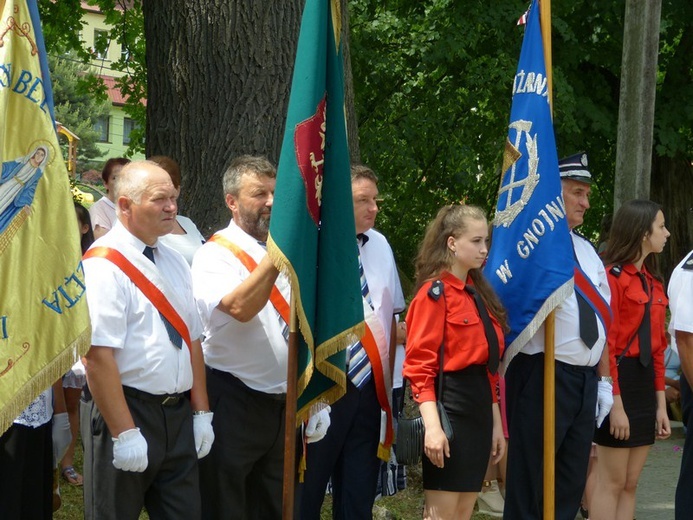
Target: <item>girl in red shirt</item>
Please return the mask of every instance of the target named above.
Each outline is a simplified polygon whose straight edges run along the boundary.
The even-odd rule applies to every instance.
[[[590,511],[594,520],[631,520],[634,516],[637,483],[651,446],[656,438],[666,438],[671,434],[666,409],[664,374],[664,352],[667,344],[665,336],[665,314],[667,302],[661,276],[657,272],[654,253],[661,253],[669,236],[661,206],[648,200],[634,200],[625,203],[615,215],[608,243],[603,255],[611,291],[611,305],[614,315],[613,323],[607,334],[614,398],[614,403],[609,415],[595,434],[598,457],[597,484]]]
[[[425,492],[424,518],[449,519],[470,519],[484,477],[490,455],[496,464],[504,454],[505,444],[496,392],[498,361],[503,349],[503,331],[506,313],[480,270],[488,254],[488,228],[484,213],[479,207],[452,204],[442,208],[433,222],[429,225],[416,260],[417,293],[410,306],[407,316],[407,340],[403,374],[410,382],[414,400],[418,403],[425,427],[423,467],[423,485]],[[442,402],[452,425],[454,435],[451,441],[445,436],[436,404],[436,397]],[[437,379],[443,375],[443,396],[436,396]],[[439,355],[443,347],[443,374],[439,374]]]

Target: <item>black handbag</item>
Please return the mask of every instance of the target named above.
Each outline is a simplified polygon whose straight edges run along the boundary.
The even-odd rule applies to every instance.
[[[398,464],[410,465],[414,465],[419,463],[423,454],[425,429],[422,417],[408,418],[404,417],[403,410],[398,417],[398,423],[396,441],[396,457]],[[443,393],[443,370],[444,360],[443,356],[444,350],[445,338],[443,337],[439,352],[439,365],[438,386],[436,400],[436,404],[442,428],[448,440],[452,441],[454,437],[454,432],[450,420],[441,400]],[[442,290],[443,286],[442,282],[438,281],[440,290],[440,294],[444,295]]]

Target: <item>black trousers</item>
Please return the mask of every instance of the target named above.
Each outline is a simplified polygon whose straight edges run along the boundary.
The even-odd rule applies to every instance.
[[[281,397],[252,390],[231,374],[207,368],[207,383],[210,406],[215,415],[213,421],[215,440],[209,455],[200,461],[200,472],[203,518],[223,520],[263,520],[282,519],[284,446],[285,401]]]
[[[94,402],[83,395],[80,412],[81,433],[84,445],[84,494],[85,520],[107,519],[118,520],[137,520],[145,506],[151,520],[191,520],[200,518],[200,500],[197,456],[194,443],[192,411],[189,400],[183,399],[173,406],[165,406],[126,395],[125,398],[136,425],[141,431],[148,444],[148,466],[143,473],[118,470],[113,465],[113,443],[111,435],[100,412]]]
[[[301,520],[319,520],[327,483],[332,477],[333,501],[333,518],[340,520],[371,519],[380,463],[377,454],[379,439],[381,410],[377,397],[374,383],[372,379],[360,391],[349,380],[346,394],[332,405],[330,425],[326,437],[319,442],[307,445],[305,481],[301,488]]]
[[[50,422],[36,428],[13,424],[0,438],[0,517],[4,520],[39,520],[52,518],[52,494],[53,472],[52,423]]]
[[[686,433],[683,453],[681,463],[680,472],[675,497],[675,520],[689,520],[693,509],[693,412],[693,393],[687,380],[683,374],[681,374],[680,381],[680,386],[683,414],[683,421],[686,426]]]
[[[529,355],[518,354],[511,363],[506,373],[506,393],[509,430],[509,444],[507,482],[504,515],[505,520],[537,520],[543,517],[543,378],[544,354]],[[574,366],[556,361],[555,479],[555,520],[573,520],[579,507],[585,484],[591,444],[595,428],[595,414],[597,394],[597,377],[595,368]]]

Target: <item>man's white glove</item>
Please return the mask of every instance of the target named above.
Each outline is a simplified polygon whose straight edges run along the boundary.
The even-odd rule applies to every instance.
[[[318,442],[324,438],[331,423],[330,416],[329,414],[331,410],[330,406],[326,406],[325,408],[314,414],[308,420],[305,430],[306,442],[311,443]]]
[[[613,404],[613,391],[612,384],[607,381],[598,381],[598,392],[596,410],[596,424],[599,428],[611,409]]]
[[[139,428],[134,428],[125,431],[119,434],[118,438],[112,438],[113,442],[113,464],[115,468],[125,471],[144,472],[148,466],[147,447],[147,441],[141,433]]]
[[[72,438],[68,415],[67,413],[59,413],[53,415],[52,432],[52,437],[54,461],[56,463],[62,460],[71,442]]]
[[[196,450],[198,459],[205,457],[210,451],[215,438],[215,436],[212,425],[213,413],[211,412],[207,412],[193,415],[193,430]]]

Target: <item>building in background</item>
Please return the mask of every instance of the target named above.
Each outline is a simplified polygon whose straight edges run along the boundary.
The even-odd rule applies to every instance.
[[[111,109],[109,115],[99,119],[96,123],[95,128],[100,131],[101,136],[97,145],[104,154],[103,159],[104,163],[108,158],[124,156],[127,150],[132,130],[136,128],[136,123],[122,110],[126,100],[122,95],[120,90],[116,85],[116,80],[124,75],[124,72],[112,68],[113,63],[121,59],[123,51],[120,44],[116,40],[110,41],[109,36],[112,27],[106,24],[105,17],[97,6],[93,6],[84,1],[80,3],[84,12],[83,19],[84,25],[82,31],[81,38],[85,46],[92,54],[91,66],[96,74],[104,81],[111,104]],[[133,154],[132,159],[144,159],[144,154]]]

